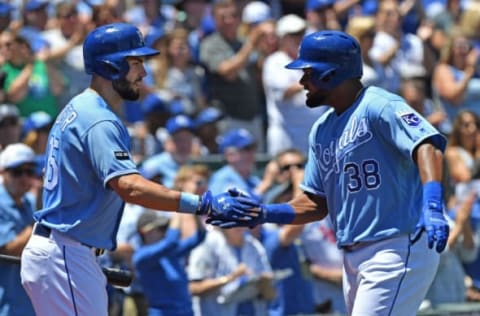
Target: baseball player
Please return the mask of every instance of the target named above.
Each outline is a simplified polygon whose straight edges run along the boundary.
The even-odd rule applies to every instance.
[[[213,196],[208,191],[201,196],[170,190],[141,176],[131,158],[129,150],[130,142],[127,129],[113,111],[119,106],[119,99],[134,100],[138,98],[142,79],[146,76],[143,64],[145,57],[159,54],[156,50],[146,47],[139,29],[129,24],[115,23],[98,27],[86,36],[83,49],[86,72],[92,75],[90,87],[70,101],[58,116],[49,134],[43,189],[43,208],[34,214],[35,223],[32,235],[22,254],[21,277],[23,285],[32,302],[37,315],[107,315],[106,279],[95,258],[105,249],[113,250],[116,246],[116,236],[125,201],[153,209],[200,214],[211,212],[211,206],[233,209],[236,201],[227,196]]]
[[[309,155],[301,188],[304,192],[287,203],[277,204],[258,204],[248,197],[232,190],[231,194],[238,200],[251,205],[242,216],[210,216],[208,221],[221,227],[252,226],[266,222],[300,224],[323,219],[328,214],[332,221],[338,246],[344,250],[343,283],[344,297],[349,315],[392,315],[407,316],[415,314],[435,274],[440,252],[445,248],[449,231],[443,211],[441,179],[443,152],[447,140],[400,97],[377,87],[363,87],[359,79],[362,75],[361,51],[358,42],[348,34],[337,31],[320,31],[306,36],[302,41],[297,59],[286,65],[290,69],[303,69],[303,76],[300,81],[307,91],[306,106],[331,105],[330,109],[315,122],[309,136]],[[437,251],[427,251],[433,247]]]

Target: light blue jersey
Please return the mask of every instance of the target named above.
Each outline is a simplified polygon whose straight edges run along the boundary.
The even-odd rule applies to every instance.
[[[424,140],[431,138],[435,146],[443,151],[447,140],[429,123],[400,97],[377,87],[369,87],[364,90],[362,96],[348,109],[338,116],[332,108],[319,118],[312,128],[309,138],[310,146],[304,179],[301,188],[306,191],[326,198],[330,217],[335,228],[338,246],[350,245],[356,242],[374,241],[406,233],[413,233],[421,212],[422,194],[422,187],[417,166],[413,160],[413,150]]]
[[[34,214],[34,218],[45,225],[63,232],[74,239],[87,245],[99,248],[112,249],[116,247],[116,235],[124,206],[123,200],[112,190],[107,185],[108,181],[117,176],[134,173],[138,173],[135,163],[131,159],[129,152],[130,140],[126,127],[112,111],[101,97],[88,88],[81,94],[72,99],[59,115],[50,133],[47,149],[47,157],[43,188],[43,209]]]

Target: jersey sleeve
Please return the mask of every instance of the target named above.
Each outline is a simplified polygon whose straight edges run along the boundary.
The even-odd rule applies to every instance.
[[[127,130],[110,121],[103,121],[94,125],[87,133],[85,141],[88,155],[92,164],[93,170],[105,186],[109,180],[117,176],[134,173],[138,173],[136,165],[132,160],[129,150],[129,136]]]
[[[388,103],[380,112],[378,119],[374,118],[370,120],[379,136],[383,138],[386,142],[393,143],[398,148],[402,155],[408,156],[413,159],[413,152],[419,144],[428,139],[439,149],[443,152],[446,146],[446,138],[441,134],[421,115],[406,103],[398,101]]]

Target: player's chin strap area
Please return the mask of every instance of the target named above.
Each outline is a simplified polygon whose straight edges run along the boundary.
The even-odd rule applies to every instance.
[[[114,286],[121,287],[127,287],[131,284],[133,277],[132,271],[112,268],[101,267],[102,270],[107,279],[108,283]],[[0,262],[12,264],[21,264],[21,258],[19,257],[2,254],[0,254]]]

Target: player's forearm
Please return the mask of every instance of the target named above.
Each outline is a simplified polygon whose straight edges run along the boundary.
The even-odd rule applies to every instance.
[[[421,181],[424,184],[428,182],[433,181],[441,182],[442,178],[443,166],[443,156],[442,152],[430,143],[422,143],[416,150],[414,157],[416,158],[416,162],[419,169]]]
[[[325,199],[321,198],[305,193],[301,193],[289,202],[289,203],[293,208],[295,212],[295,216],[293,221],[289,224],[305,224],[310,222],[322,220],[328,213],[328,211]]]
[[[122,176],[111,180],[109,183],[114,190],[118,193],[125,202],[136,204],[152,209],[168,211],[179,211],[181,192],[169,189],[161,185],[146,179],[140,175],[136,174],[132,174],[130,175]]]

